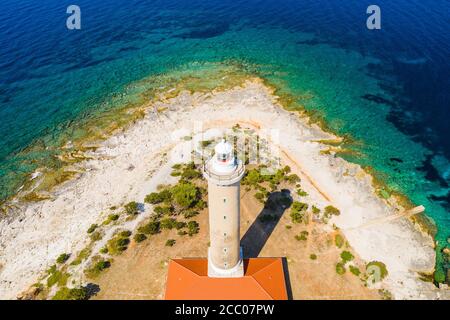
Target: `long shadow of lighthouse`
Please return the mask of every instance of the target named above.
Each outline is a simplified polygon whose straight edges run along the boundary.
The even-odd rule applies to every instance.
[[[241,239],[240,243],[243,250],[244,258],[254,258],[258,257],[261,251],[285,212],[292,204],[293,200],[289,190],[283,188],[283,190],[270,193],[269,197],[265,203],[263,208],[255,220]],[[292,290],[290,286],[289,272],[286,258],[283,258],[283,266],[288,295],[288,299],[292,299]]]

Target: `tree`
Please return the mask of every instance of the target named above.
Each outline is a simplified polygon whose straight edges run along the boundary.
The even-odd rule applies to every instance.
[[[193,206],[196,202],[198,197],[198,190],[196,186],[191,183],[186,182],[182,182],[174,187],[173,190],[173,197],[176,203],[180,206],[184,208],[188,208]]]

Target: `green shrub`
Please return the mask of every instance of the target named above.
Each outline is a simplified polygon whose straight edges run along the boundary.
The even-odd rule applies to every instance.
[[[293,223],[300,223],[304,221],[305,219],[305,212],[308,208],[308,204],[300,202],[294,201],[292,205],[290,217],[291,217]]]
[[[57,258],[56,262],[59,264],[65,263],[68,259],[69,259],[70,255],[71,254],[63,253]]]
[[[293,227],[290,225],[286,225],[285,227],[286,229],[290,229]]]
[[[350,265],[349,268],[350,272],[356,276],[359,276],[361,272],[358,267]]]
[[[147,236],[145,234],[141,233],[136,233],[138,234],[135,234],[133,239],[134,239],[135,242],[139,243],[147,239]]]
[[[104,225],[108,225],[110,223],[119,219],[119,215],[117,214],[112,214],[107,217],[107,218],[103,223]]]
[[[335,243],[338,248],[342,248],[342,245],[343,247],[345,241],[343,237],[339,234],[338,233],[335,237]]]
[[[291,170],[290,166],[287,165],[282,169],[285,174],[289,174],[291,171]]]
[[[97,231],[93,232],[90,236],[90,239],[95,242],[96,241],[98,241],[102,239],[102,237],[103,237],[101,232]]]
[[[160,228],[162,229],[166,229],[170,230],[176,227],[176,220],[172,218],[165,218],[167,219],[162,219],[160,222]]]
[[[198,233],[199,231],[199,226],[198,222],[194,221],[189,221],[187,225],[188,229],[188,232],[189,236],[193,236],[193,235]]]
[[[151,204],[155,204],[164,203],[169,204],[172,200],[172,194],[170,190],[171,189],[165,188],[167,189],[164,189],[159,192],[154,192],[149,194],[145,197],[144,202]]]
[[[207,203],[201,199],[200,200],[199,199],[195,205],[195,209],[200,210],[202,210],[207,207]]]
[[[315,254],[310,254],[310,259],[312,260],[316,260],[317,259],[317,255]]]
[[[177,233],[178,235],[183,236],[189,233],[186,232],[188,231],[183,230],[179,230]]]
[[[110,267],[111,266],[111,262],[102,258],[98,256],[93,258],[93,261],[91,267],[86,270],[85,271],[86,276],[90,278],[94,278],[98,276],[102,271]]]
[[[312,208],[312,210],[313,214],[318,215],[320,213],[320,209],[313,205]]]
[[[294,184],[301,181],[301,180],[298,176],[297,174],[291,174],[285,177],[286,181],[290,183],[290,184]]]
[[[178,163],[179,164],[174,164],[172,167],[172,169],[178,170],[182,168],[182,164]]]
[[[340,214],[340,210],[333,206],[329,205],[324,208],[324,212],[326,216],[327,217],[331,217],[333,215],[339,216]]]
[[[87,300],[88,296],[87,289],[83,287],[75,288],[70,289],[66,287],[64,287],[59,289],[52,299],[53,300]]]
[[[183,210],[183,214],[184,218],[189,219],[199,214],[199,212],[192,209],[186,209],[188,210]]]
[[[99,252],[105,254],[109,253],[108,252],[108,248],[106,247],[104,247],[100,249]]]
[[[176,242],[176,240],[172,239],[170,239],[166,241],[165,246],[169,246],[172,247]]]
[[[158,221],[151,221],[146,224],[138,228],[138,232],[141,233],[148,235],[152,235],[156,234],[160,232],[160,222]]]
[[[129,237],[131,233],[128,231],[124,231],[115,235],[112,239],[108,240],[107,244],[108,252],[112,255],[118,255],[120,254],[127,249],[129,242],[130,242]]]
[[[198,198],[198,190],[196,186],[191,183],[187,182],[182,182],[175,186],[172,191],[173,193],[173,197],[176,203],[180,206],[184,208],[188,208],[193,206],[196,202]]]
[[[152,210],[159,216],[169,215],[173,213],[174,212],[174,208],[171,206],[157,206]]]
[[[263,177],[260,173],[259,169],[252,169],[251,171],[250,169],[242,181],[242,184],[247,185],[255,186],[259,183],[263,181],[264,181]]]
[[[164,200],[161,194],[157,192],[152,192],[145,197],[144,202],[146,203],[153,204],[157,204],[163,202]]]
[[[336,264],[336,270],[337,274],[342,275],[346,272],[345,265],[341,262],[340,262]]]
[[[308,193],[301,189],[298,189],[297,192],[298,195],[302,197],[307,196],[308,196]]]
[[[295,239],[298,241],[306,241],[309,234],[307,231],[302,231],[300,234],[295,236]]]
[[[187,225],[187,223],[185,222],[178,221],[175,223],[175,227],[178,231],[179,230],[186,227]]]
[[[342,259],[344,263],[345,263],[354,259],[354,256],[348,251],[343,251],[340,255],[340,256]]]
[[[59,286],[65,286],[70,275],[69,273],[61,271],[56,269],[56,266],[53,266],[48,270],[49,276],[47,279],[47,285],[49,288],[56,284]]]
[[[135,215],[139,213],[139,206],[137,202],[133,201],[125,205],[125,212],[130,215]]]
[[[91,254],[91,248],[89,247],[85,247],[87,248],[82,249],[78,254],[76,258],[72,261],[71,265],[78,265],[84,260]]]
[[[202,177],[202,174],[198,171],[194,169],[186,169],[182,172],[181,177],[186,180],[190,180],[197,179]]]
[[[98,226],[97,224],[92,224],[87,231],[88,234],[90,234],[96,230]]]
[[[255,195],[255,197],[259,202],[264,203],[266,200],[266,193],[262,192],[259,192],[255,193],[254,197]]]

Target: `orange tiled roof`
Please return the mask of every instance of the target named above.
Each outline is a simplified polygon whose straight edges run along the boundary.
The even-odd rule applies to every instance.
[[[239,278],[211,278],[207,276],[207,269],[208,263],[206,258],[199,259],[175,259],[170,261],[168,271],[168,275],[166,287],[165,299],[170,300],[230,300],[234,299],[239,300],[287,300],[287,293],[283,267],[281,258],[256,258],[244,260],[244,276]]]

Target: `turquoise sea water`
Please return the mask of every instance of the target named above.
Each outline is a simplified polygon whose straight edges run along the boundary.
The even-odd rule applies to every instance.
[[[420,1],[377,1],[382,10],[382,30],[367,30],[366,24],[368,1],[171,1],[111,1],[77,1],[82,13],[82,30],[70,31],[65,28],[67,1],[19,1],[5,0],[0,15],[0,199],[5,199],[18,189],[35,169],[44,165],[61,166],[55,159],[59,151],[58,144],[62,138],[69,139],[78,136],[81,123],[136,100],[135,96],[141,89],[130,84],[164,74],[174,78],[180,74],[202,77],[206,70],[222,65],[232,64],[264,78],[278,87],[280,93],[288,94],[307,109],[323,116],[332,130],[343,135],[348,134],[355,140],[347,146],[358,152],[359,156],[345,156],[349,160],[374,168],[389,186],[389,190],[404,193],[416,204],[423,204],[438,227],[437,239],[442,247],[450,233],[450,150],[448,118],[450,103],[450,30],[449,21],[450,5],[448,1],[438,0],[425,4]],[[439,255],[438,265],[441,272],[447,267]]]

